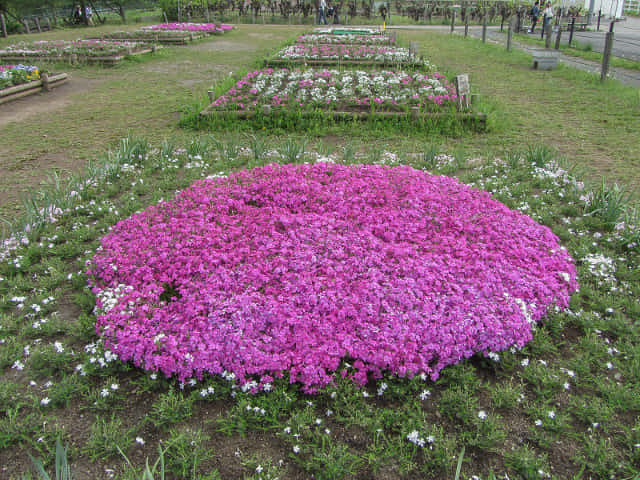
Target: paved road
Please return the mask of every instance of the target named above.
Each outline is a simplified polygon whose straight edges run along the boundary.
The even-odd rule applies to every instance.
[[[640,61],[640,18],[632,17],[628,17],[623,21],[614,23],[614,43],[612,51],[614,56]],[[575,31],[573,36],[574,42],[584,46],[591,45],[593,50],[602,53],[604,49],[605,39],[606,32],[609,30],[610,22],[602,22],[600,31]],[[563,31],[561,37],[563,45],[568,43],[569,33]]]
[[[629,17],[624,21],[616,23],[614,27],[614,48],[613,52],[615,56],[623,56],[640,61],[640,18]],[[599,76],[602,64],[567,55],[559,54],[559,61],[568,66],[581,70],[593,73]],[[640,71],[610,67],[611,76],[622,83],[640,88]],[[601,32],[580,32],[581,37],[575,37],[578,32],[574,32],[574,36],[578,42],[587,41],[591,43],[594,51],[602,51],[605,36],[607,29],[601,27]],[[499,27],[489,27],[487,36],[489,41],[506,45],[506,31],[501,33]],[[443,32],[450,32],[450,26],[402,26],[390,26],[391,29],[422,29]],[[540,50],[540,47],[534,47],[514,41],[514,47],[530,53],[536,50]],[[480,39],[482,35],[482,28],[478,26],[469,26],[469,34]],[[456,26],[455,34],[464,34],[464,27]],[[568,32],[562,32],[562,37],[566,43],[568,39]]]

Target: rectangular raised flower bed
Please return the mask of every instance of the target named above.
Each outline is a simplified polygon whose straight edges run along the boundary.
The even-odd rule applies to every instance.
[[[382,35],[386,32],[378,28],[358,27],[317,27],[313,29],[314,33],[328,34],[339,35]]]
[[[448,117],[460,119],[473,118],[483,124],[486,118],[475,114],[469,109],[460,108],[455,86],[438,73],[428,74],[417,71],[348,71],[309,69],[279,69],[268,68],[247,73],[223,94],[211,99],[211,104],[201,112],[201,116],[240,119],[274,117],[314,118],[319,116],[324,118],[364,120],[375,118],[397,118],[410,119]]]
[[[66,82],[68,78],[67,73],[59,73],[61,74],[47,75],[43,74],[40,79],[32,81],[0,90],[0,104],[52,89]]]
[[[390,45],[395,44],[397,36],[384,34],[378,35],[347,34],[341,35],[322,33],[307,33],[297,37],[296,43],[301,44],[311,43],[312,44],[325,44],[330,45],[334,44],[351,45]]]
[[[268,66],[290,66],[296,64],[304,64],[314,66],[386,66],[422,68],[428,65],[417,54],[406,48],[384,45],[362,45],[296,43],[282,49],[264,62]]]
[[[209,36],[205,33],[177,30],[135,30],[133,31],[119,31],[107,33],[102,35],[98,38],[93,38],[89,37],[88,39],[96,39],[114,41],[112,40],[142,43],[148,43],[170,45],[185,45],[196,40]]]
[[[224,24],[204,23],[197,23],[176,22],[172,23],[168,23],[152,25],[143,27],[144,30],[155,31],[184,31],[206,35],[221,35],[235,28],[231,25]]]
[[[130,56],[145,54],[154,51],[155,47],[143,43],[116,41],[90,40],[78,40],[74,41],[40,41],[28,43],[22,42],[6,47],[0,51],[0,60],[7,62],[55,62],[82,63],[97,63],[109,65],[117,63]]]

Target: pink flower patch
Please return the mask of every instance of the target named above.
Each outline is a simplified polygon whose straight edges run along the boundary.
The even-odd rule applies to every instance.
[[[525,345],[532,337],[532,323],[540,320],[551,306],[566,307],[577,284],[574,263],[550,229],[492,199],[488,192],[477,191],[451,178],[436,176],[407,167],[316,165],[274,165],[238,172],[227,178],[198,181],[170,202],[163,202],[118,223],[104,239],[89,271],[102,313],[97,318],[97,330],[109,348],[125,361],[183,379],[232,371],[242,383],[288,373],[291,382],[300,382],[309,393],[330,383],[344,358],[353,365],[352,378],[361,383],[386,371],[405,377],[425,373],[436,379],[441,369],[471,356]]]

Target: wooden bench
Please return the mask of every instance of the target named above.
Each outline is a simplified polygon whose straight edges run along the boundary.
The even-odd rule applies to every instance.
[[[586,31],[589,24],[587,23],[588,17],[575,17],[574,31]],[[571,18],[561,20],[561,26],[563,30],[568,31],[570,30],[572,22]]]

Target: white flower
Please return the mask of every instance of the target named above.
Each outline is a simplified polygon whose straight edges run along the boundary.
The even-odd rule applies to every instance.
[[[486,419],[488,415],[487,414],[484,410],[480,410],[478,413],[478,418],[482,420]]]
[[[427,399],[431,394],[432,393],[428,390],[423,390],[420,395],[420,399],[423,401]]]
[[[606,366],[609,370],[613,369],[613,364],[611,362],[607,362],[606,365]]]
[[[114,383],[110,385],[111,390],[115,390],[114,391],[119,389],[119,385],[115,383]]]
[[[554,419],[556,415],[554,411],[552,410],[547,413],[547,416],[552,419]]]
[[[11,367],[17,370],[22,370],[24,369],[24,365],[20,360],[16,360]]]
[[[292,449],[295,454],[296,452],[296,454],[300,452],[300,449],[299,445],[294,445]]]
[[[260,465],[259,464],[256,468],[256,472],[259,473],[261,473],[263,471],[263,467]]]
[[[48,397],[44,397],[44,398],[40,400],[40,404],[44,406],[48,405],[50,403],[50,399]]]
[[[542,426],[542,420],[538,419],[536,420],[535,420],[534,424],[539,427],[540,426]]]
[[[527,367],[529,364],[529,360],[530,359],[526,358],[521,361],[521,366],[523,367]]]
[[[100,395],[104,398],[106,398],[110,393],[108,389],[104,388],[103,388],[100,393]]]
[[[135,440],[138,444],[143,445],[145,444],[145,442],[143,438],[138,436]]]
[[[425,440],[419,436],[419,432],[415,430],[411,432],[406,437],[408,441],[420,447],[424,447],[425,444]]]

